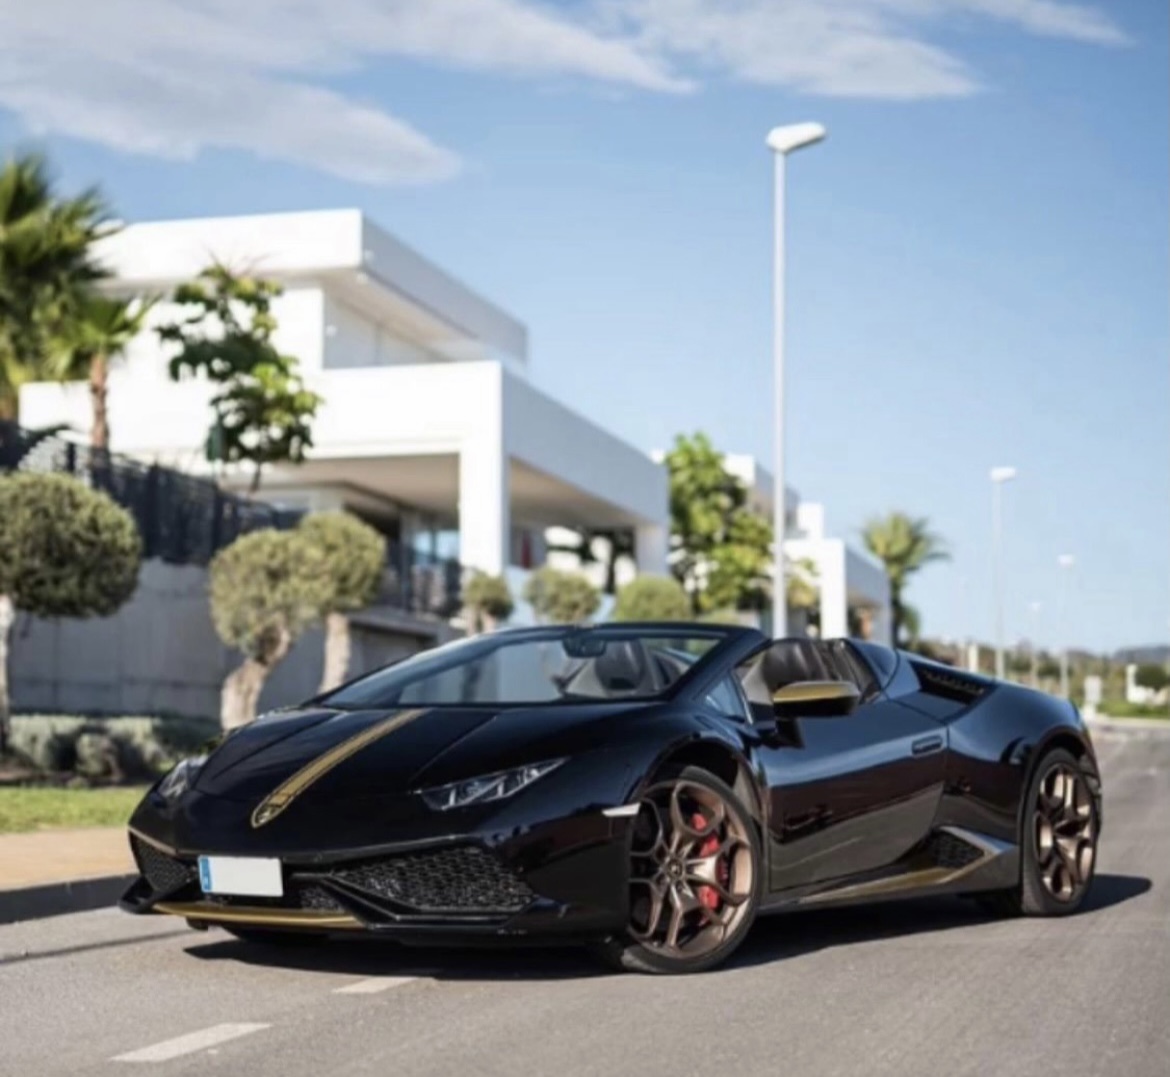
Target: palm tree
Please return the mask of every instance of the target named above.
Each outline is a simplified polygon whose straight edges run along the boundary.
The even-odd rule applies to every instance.
[[[0,170],[0,419],[17,417],[20,385],[45,375],[45,365],[57,356],[77,319],[81,301],[91,284],[106,274],[91,258],[90,247],[95,240],[110,232],[104,204],[97,192],[89,191],[71,199],[57,197],[44,161],[39,155],[29,155],[7,161]]]
[[[902,512],[892,512],[885,517],[872,519],[865,525],[862,535],[865,547],[883,563],[890,584],[892,632],[895,645],[901,644],[902,627],[912,622],[916,634],[918,622],[916,610],[912,613],[903,601],[903,594],[910,578],[929,563],[949,559],[941,538],[929,529],[929,521],[925,518],[914,518]]]
[[[68,336],[57,360],[49,365],[49,370],[58,380],[69,381],[88,379],[92,406],[91,445],[94,450],[108,450],[110,433],[107,404],[109,368],[111,361],[123,354],[130,343],[142,330],[155,299],[121,299],[90,292],[81,298],[77,320],[68,329]]]

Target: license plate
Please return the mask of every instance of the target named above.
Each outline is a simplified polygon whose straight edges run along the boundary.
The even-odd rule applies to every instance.
[[[198,863],[201,889],[204,893],[243,896],[283,897],[283,884],[280,860],[275,858],[253,858],[218,856],[199,856]]]

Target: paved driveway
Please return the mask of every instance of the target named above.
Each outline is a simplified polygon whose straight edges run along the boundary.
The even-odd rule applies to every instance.
[[[607,974],[573,951],[490,953],[415,951],[355,940],[303,953],[248,948],[217,932],[196,935],[168,918],[133,919],[110,910],[0,927],[0,1074],[25,1077],[146,1072],[243,1077],[370,1074],[385,1077],[644,1075],[866,1075],[1095,1075],[1166,1077],[1170,1070],[1170,736],[1165,733],[1104,733],[1097,736],[1106,785],[1106,828],[1096,887],[1086,912],[1070,919],[999,921],[984,918],[969,902],[943,900],[794,915],[760,922],[732,967],[699,978],[661,979]]]

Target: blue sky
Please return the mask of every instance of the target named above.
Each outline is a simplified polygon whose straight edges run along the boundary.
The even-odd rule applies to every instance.
[[[762,139],[773,124],[817,118],[830,128],[829,140],[790,162],[789,482],[828,506],[831,529],[853,538],[866,517],[895,507],[927,516],[948,541],[954,560],[927,570],[910,589],[930,634],[991,633],[989,466],[1011,463],[1021,474],[1006,496],[1008,633],[1104,649],[1170,636],[1170,364],[1168,360],[1168,19],[1165,5],[1144,0],[1091,4],[1038,0],[360,0],[314,3],[112,0],[98,9],[67,0],[1,5],[0,65],[14,76],[0,84],[0,143],[47,146],[68,185],[99,181],[126,219],[355,205],[530,325],[534,381],[645,449],[666,445],[677,431],[707,430],[720,447],[770,459],[770,160]],[[1058,617],[1058,553],[1074,553],[1066,617]]]

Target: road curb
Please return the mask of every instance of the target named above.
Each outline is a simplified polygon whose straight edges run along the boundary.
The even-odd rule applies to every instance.
[[[120,874],[48,884],[9,890],[0,890],[0,924],[5,924],[112,906],[135,878],[134,874]]]

